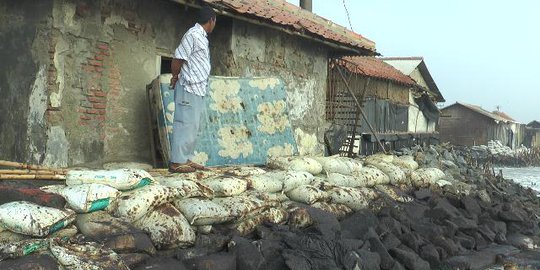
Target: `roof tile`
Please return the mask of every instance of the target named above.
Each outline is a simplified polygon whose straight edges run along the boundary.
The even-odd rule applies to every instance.
[[[351,72],[358,74],[364,75],[370,77],[389,80],[402,84],[411,86],[417,84],[409,76],[405,75],[401,72],[392,66],[377,58],[373,57],[357,56],[351,57],[345,57],[341,58],[346,61],[340,61],[339,63],[346,68]]]
[[[253,0],[249,1],[237,0],[203,0],[204,2],[217,7],[229,9],[227,10],[241,14],[248,14],[282,26],[290,27],[295,31],[304,33],[308,33],[320,39],[331,41],[335,43],[356,49],[361,49],[376,52],[375,46],[374,42],[362,36],[313,13],[300,8],[283,0]]]

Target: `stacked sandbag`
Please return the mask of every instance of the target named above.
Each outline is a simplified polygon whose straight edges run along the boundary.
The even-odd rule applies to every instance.
[[[114,204],[117,198],[120,194],[120,192],[114,188],[107,185],[91,183],[93,184],[84,184],[64,187],[56,185],[43,187],[42,190],[47,192],[59,194],[64,197],[67,202],[69,207],[79,213],[87,213],[99,210],[102,210]]]
[[[158,249],[160,248],[167,249],[179,247],[186,247],[192,245],[195,241],[195,233],[186,219],[171,203],[166,203],[157,207],[133,223],[134,226],[148,233],[154,244]]]
[[[362,163],[361,161],[345,157],[332,156],[330,157],[315,157],[313,158],[321,164],[324,172],[328,174],[332,173],[336,173],[344,175],[353,175],[357,173],[362,167]]]
[[[411,181],[415,186],[420,187],[428,187],[435,184],[438,181],[444,177],[445,177],[445,173],[441,170],[437,168],[420,168],[422,169],[418,169],[411,173]]]
[[[174,188],[177,188],[179,193],[179,197],[184,198],[198,197],[211,198],[214,196],[214,192],[211,188],[204,184],[200,182],[182,179],[183,178],[171,177],[162,177],[156,179],[161,185]]]
[[[316,160],[312,158],[308,157],[300,157],[295,156],[291,157],[270,157],[267,162],[267,166],[274,169],[287,170],[302,172],[307,172],[314,175],[321,173],[323,169],[321,164]]]
[[[97,244],[95,243],[86,243],[82,245],[75,243],[68,243],[60,241],[51,241],[49,249],[60,264],[66,269],[114,269],[123,270],[121,269],[129,270],[129,266],[128,268],[121,259],[120,256],[110,249],[105,249]]]
[[[251,194],[247,194],[234,197],[228,197],[214,198],[212,201],[220,205],[226,209],[235,219],[240,219],[244,218],[248,215],[256,214],[268,208],[277,207],[281,204],[278,199],[272,199],[262,194],[249,193]]]
[[[407,184],[408,180],[406,175],[404,171],[399,167],[393,164],[394,157],[390,155],[379,155],[372,158],[366,158],[366,163],[380,170],[389,177],[390,184],[395,185],[403,185]]]
[[[94,183],[107,185],[122,191],[136,189],[150,184],[155,181],[152,176],[146,171],[137,169],[119,169],[117,170],[72,170],[67,173],[66,178],[66,185],[71,186]]]
[[[282,191],[283,187],[283,180],[286,176],[286,171],[273,171],[262,174],[253,175],[245,177],[248,184],[248,188],[259,191],[264,192],[270,193],[274,193]]]
[[[387,175],[382,171],[376,167],[368,165],[361,168],[354,176],[357,183],[360,183],[359,187],[373,187],[377,185],[386,185],[390,183],[390,179],[388,175]]]
[[[377,198],[377,194],[373,191],[371,189],[365,188],[338,187],[337,187],[336,187],[328,192],[332,203],[341,204],[345,205],[355,211],[368,208],[369,202]]]
[[[405,156],[394,157],[392,163],[397,166],[404,170],[408,170],[413,171],[417,169],[418,169],[419,166],[417,162],[415,161],[413,156],[409,155],[403,155]]]
[[[288,171],[283,179],[281,179],[283,184],[283,192],[287,192],[296,188],[303,185],[307,185],[311,183],[311,182],[314,178],[314,176],[308,172],[292,171]]]
[[[2,227],[16,233],[38,237],[44,237],[69,225],[75,218],[75,212],[71,210],[67,209],[62,210],[54,208],[41,206],[33,203],[22,201],[17,202],[13,202],[0,205],[0,222]]]
[[[188,198],[186,199],[176,199],[173,203],[176,208],[187,218],[189,224],[198,226],[203,225],[210,225],[223,223],[231,220],[235,217],[228,211],[228,209],[215,202],[214,201],[196,198]]]
[[[299,202],[307,204],[312,204],[318,201],[322,200],[326,200],[328,197],[328,193],[314,186],[310,185],[301,185],[287,192],[286,193],[287,197],[293,201]]]
[[[244,180],[239,178],[233,177],[217,176],[219,177],[215,177],[203,180],[202,183],[212,189],[214,196],[221,197],[235,196],[240,194],[247,190],[247,182]]]
[[[113,213],[114,216],[120,217],[130,222],[134,222],[144,216],[149,211],[158,206],[172,201],[180,194],[177,188],[168,187],[160,185],[148,185],[141,188],[125,192],[118,198],[118,207]]]

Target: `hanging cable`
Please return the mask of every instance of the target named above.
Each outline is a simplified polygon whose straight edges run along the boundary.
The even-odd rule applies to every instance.
[[[345,0],[342,0],[343,6],[344,6],[347,17],[350,27],[351,31],[354,31],[352,25],[348,9],[346,5],[346,4]]]

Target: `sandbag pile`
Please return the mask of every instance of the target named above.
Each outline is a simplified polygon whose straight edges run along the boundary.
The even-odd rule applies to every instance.
[[[251,234],[262,223],[286,224],[291,228],[304,228],[313,224],[310,209],[316,209],[333,214],[341,219],[354,212],[370,208],[370,204],[382,196],[386,198],[403,199],[386,185],[427,187],[436,186],[445,178],[445,173],[436,168],[420,168],[411,156],[374,155],[364,161],[341,157],[278,157],[269,160],[267,169],[250,167],[231,169],[224,173],[208,172],[201,174],[180,174],[153,178],[147,171],[131,169],[113,170],[73,170],[66,175],[66,185],[44,186],[41,191],[65,198],[65,208],[59,209],[24,201],[9,202],[0,206],[0,259],[26,255],[38,251],[45,251],[66,268],[78,265],[100,266],[100,260],[90,260],[84,254],[107,257],[119,269],[124,268],[118,254],[129,252],[140,252],[151,256],[158,249],[186,248],[194,245],[198,236],[224,230],[243,235]],[[86,236],[86,243],[102,243],[102,250],[95,244],[85,245],[79,242],[70,242],[74,234]],[[41,237],[39,242],[14,246],[13,241],[33,241],[35,237]],[[76,219],[75,226],[70,226]]]

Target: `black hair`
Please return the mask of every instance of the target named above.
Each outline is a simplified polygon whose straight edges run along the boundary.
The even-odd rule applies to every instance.
[[[199,11],[198,13],[197,22],[198,23],[202,25],[208,22],[210,19],[215,18],[216,18],[216,14],[212,8],[208,6],[203,6]]]

